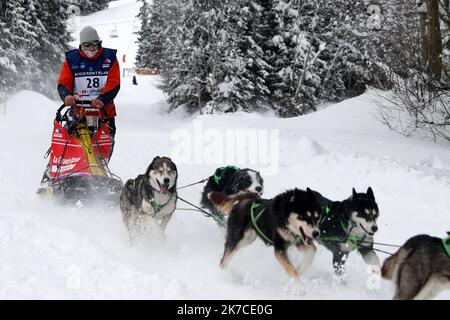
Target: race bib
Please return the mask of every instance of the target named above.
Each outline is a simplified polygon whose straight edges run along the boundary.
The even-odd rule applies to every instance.
[[[99,73],[98,74],[75,77],[74,90],[74,95],[75,99],[80,100],[86,100],[91,101],[98,97],[101,93],[106,84],[107,78],[107,73],[103,75]]]

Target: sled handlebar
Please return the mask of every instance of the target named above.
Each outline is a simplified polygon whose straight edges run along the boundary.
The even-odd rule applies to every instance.
[[[104,107],[98,108],[91,107],[91,101],[76,101],[75,107],[77,107],[81,109],[81,114],[84,115],[85,111],[96,111],[100,114],[101,111],[103,113],[104,119],[108,119],[108,116]],[[66,107],[72,108],[72,106],[67,106],[63,103],[57,110],[55,119],[58,121],[61,121],[61,111]]]

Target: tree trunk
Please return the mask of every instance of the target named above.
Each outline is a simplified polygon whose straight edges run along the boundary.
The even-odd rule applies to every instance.
[[[422,54],[424,69],[427,69],[427,66],[429,62],[429,54],[428,56],[429,48],[429,40],[427,34],[427,15],[426,10],[421,9],[419,12],[419,20],[422,44],[421,48],[422,50]],[[425,4],[421,3],[421,7]]]
[[[444,23],[446,27],[446,32],[449,32],[450,30],[450,0],[441,0],[441,4],[443,8],[440,13],[441,21],[444,22]],[[450,50],[450,42],[448,39],[445,44],[442,45],[448,50]]]
[[[6,0],[0,0],[0,17],[2,18],[6,17]]]
[[[426,21],[425,20],[427,42],[425,47],[427,52],[426,55],[427,59],[425,60],[427,68],[426,70],[429,77],[434,80],[440,81],[442,73],[442,42],[440,26],[439,4],[439,0],[427,0],[426,3],[427,4]]]
[[[202,106],[201,93],[201,89],[200,89],[201,87],[199,82],[197,80],[197,94],[198,102],[199,112],[201,116],[203,113]]]

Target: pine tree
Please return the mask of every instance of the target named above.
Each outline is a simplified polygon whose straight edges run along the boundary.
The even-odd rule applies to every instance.
[[[14,76],[16,69],[12,56],[14,47],[11,42],[12,38],[6,17],[6,10],[7,8],[5,0],[1,0],[0,3],[0,101],[4,98],[4,93],[8,91],[13,85],[14,80]]]
[[[142,66],[160,66],[163,81],[162,88],[168,95],[168,100],[172,109],[184,106],[193,111],[216,112],[251,111],[266,104],[281,116],[294,116],[310,112],[322,101],[337,101],[363,93],[368,86],[387,88],[392,84],[391,74],[406,76],[410,70],[424,68],[419,54],[406,51],[417,39],[417,23],[417,13],[413,19],[407,10],[397,18],[399,7],[412,6],[396,0],[354,0],[293,0],[227,0],[221,1],[191,0],[187,2],[180,0],[156,0],[149,10],[148,21],[144,21],[140,36],[138,64]],[[382,9],[383,18],[367,16],[367,10],[371,4],[378,4]],[[370,27],[368,20],[378,21],[376,27]]]
[[[138,37],[137,40],[138,44],[138,48],[136,56],[136,66],[141,67],[147,67],[151,64],[150,62],[151,58],[150,58],[148,53],[150,49],[150,41],[151,37],[156,35],[149,33],[150,7],[146,0],[138,0],[143,3],[140,8],[139,13],[137,17],[140,21],[140,29],[137,33]],[[158,0],[154,0],[154,4],[161,2]]]
[[[72,1],[72,3],[78,6],[82,15],[87,15],[104,9],[108,7],[108,3],[112,1],[113,0],[74,0],[76,1]]]
[[[168,26],[167,19],[164,18],[166,13],[165,10],[167,7],[167,1],[161,0],[154,0],[150,6],[146,0],[139,0],[143,2],[137,17],[141,20],[141,28],[138,34],[138,41],[139,45],[136,60],[137,60],[136,65],[139,67],[147,67],[161,69],[164,62],[164,44],[166,37],[165,33]]]
[[[218,2],[203,0],[194,0],[182,6],[175,6],[176,2],[172,4],[169,11],[173,18],[169,33],[166,38],[164,70],[162,74],[164,81],[164,89],[168,94],[168,101],[173,109],[184,105],[188,110],[203,112],[204,105],[211,100],[211,86],[208,78],[211,70],[210,59],[210,49],[208,25],[210,22],[208,11]],[[177,17],[173,15],[177,10],[180,10]]]
[[[8,0],[5,5],[4,28],[1,33],[6,34],[5,39],[1,40],[5,43],[1,46],[7,51],[5,56],[7,61],[6,65],[8,66],[10,77],[5,79],[7,89],[14,89],[27,87],[29,78],[33,64],[33,60],[29,52],[40,44],[36,40],[37,35],[35,29],[41,26],[35,26],[32,17],[34,8],[25,0]]]
[[[35,1],[36,15],[35,19],[38,24],[42,24],[43,28],[39,30],[43,32],[38,35],[37,39],[39,46],[35,49],[33,53],[34,58],[37,63],[37,68],[39,72],[33,74],[33,79],[31,89],[41,92],[49,96],[56,96],[56,85],[58,76],[60,69],[60,64],[55,64],[55,61],[64,61],[64,54],[68,47],[68,43],[71,39],[70,35],[66,28],[67,19],[68,19],[66,2],[62,0],[48,0],[44,2],[40,1]]]
[[[266,97],[269,91],[265,82],[265,69],[267,69],[262,48],[256,44],[254,37],[255,27],[253,22],[259,17],[260,12],[257,7],[245,1],[233,1],[223,2],[219,20],[217,33],[219,36],[214,47],[216,59],[213,73],[214,77],[212,100],[209,104],[210,108],[209,112],[217,111],[226,112],[242,110],[247,111],[253,111],[265,102]]]
[[[69,34],[66,29],[66,12],[67,6],[64,0],[50,0],[43,2],[35,0],[8,0],[1,6],[5,8],[5,14],[2,19],[2,52],[2,68],[7,68],[4,78],[2,75],[2,83],[8,90],[29,89],[38,91],[52,97],[56,97],[56,80],[60,67],[54,61],[63,61],[64,52],[70,39]]]

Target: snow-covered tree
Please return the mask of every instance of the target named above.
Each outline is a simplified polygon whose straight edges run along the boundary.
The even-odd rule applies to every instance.
[[[102,10],[108,7],[108,3],[112,1],[113,0],[65,0],[66,3],[78,6],[82,15],[86,15],[98,11]]]
[[[68,44],[71,39],[70,35],[66,28],[68,16],[66,3],[62,0],[49,0],[45,1],[35,1],[35,6],[36,14],[34,18],[37,25],[41,25],[43,27],[36,30],[38,47],[33,50],[32,55],[37,64],[37,72],[31,71],[32,74],[31,89],[41,92],[49,96],[56,96],[56,85],[61,65],[64,60],[64,53],[68,48]],[[54,63],[58,61],[61,63]]]
[[[137,41],[139,45],[136,58],[136,65],[140,67],[161,68],[163,64],[164,56],[164,45],[168,25],[165,16],[169,13],[165,12],[168,6],[167,1],[161,0],[154,0],[150,6],[146,0],[140,0],[142,3],[138,16],[141,22],[141,28],[138,34],[138,39]]]
[[[0,58],[0,68],[5,69],[5,74],[0,81],[6,90],[29,89],[36,90],[50,96],[56,96],[55,83],[60,66],[54,61],[63,61],[64,53],[67,47],[70,37],[66,29],[66,12],[67,6],[64,0],[49,0],[44,2],[35,0],[8,0],[3,2],[2,6],[5,10],[2,16],[1,41],[2,54]]]
[[[148,9],[143,6],[141,12],[142,25],[138,61],[139,66],[156,66],[161,68],[163,83],[162,87],[166,92],[172,109],[184,106],[193,111],[210,112],[251,111],[262,105],[272,108],[281,116],[294,116],[315,110],[315,106],[323,101],[337,101],[363,93],[370,86],[389,88],[392,84],[392,73],[404,77],[411,71],[425,66],[418,47],[418,15],[409,8],[416,4],[385,0],[254,0],[250,1],[238,0],[211,1],[201,0],[155,0],[148,10],[149,14],[142,14]],[[446,59],[448,51],[444,50],[442,60]],[[443,72],[448,72],[444,63]]]
[[[0,101],[4,98],[4,93],[10,88],[14,86],[14,76],[16,69],[12,55],[13,52],[12,35],[10,31],[9,24],[6,18],[6,14],[7,4],[5,0],[1,0],[0,3]]]

